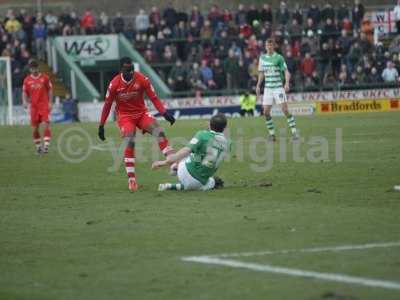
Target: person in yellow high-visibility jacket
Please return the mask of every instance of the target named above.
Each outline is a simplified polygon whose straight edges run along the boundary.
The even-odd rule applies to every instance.
[[[240,112],[241,116],[249,115],[253,116],[256,106],[256,95],[251,94],[247,92],[244,93],[244,94],[240,96],[240,106],[241,104]]]

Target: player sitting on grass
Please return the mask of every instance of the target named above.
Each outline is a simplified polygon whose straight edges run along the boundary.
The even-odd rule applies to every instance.
[[[217,177],[213,177],[219,166],[230,150],[230,144],[223,134],[223,132],[227,125],[227,120],[224,114],[217,114],[210,119],[209,126],[209,130],[202,130],[197,132],[188,145],[182,148],[177,152],[168,156],[165,160],[153,162],[152,169],[170,165],[177,164],[177,176],[180,183],[168,183],[160,184],[158,189],[159,191],[172,190],[200,190],[204,191],[223,187],[223,181]]]

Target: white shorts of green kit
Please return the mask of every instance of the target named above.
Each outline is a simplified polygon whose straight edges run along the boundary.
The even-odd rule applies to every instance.
[[[177,175],[179,181],[183,186],[185,190],[200,190],[204,191],[213,189],[215,185],[215,181],[213,177],[210,177],[205,185],[204,185],[199,181],[193,177],[191,175],[188,171],[186,165],[185,160],[182,160],[179,164],[178,166]]]
[[[281,104],[287,102],[287,99],[286,94],[284,88],[265,88],[264,91],[262,105],[266,105]]]

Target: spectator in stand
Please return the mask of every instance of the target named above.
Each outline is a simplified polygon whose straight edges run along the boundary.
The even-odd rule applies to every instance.
[[[319,23],[321,18],[321,13],[317,5],[313,3],[308,10],[307,15],[307,19],[312,19],[314,26],[318,26]]]
[[[85,35],[86,34],[91,34],[94,32],[95,24],[95,19],[93,14],[91,10],[89,9],[87,9],[83,15],[80,21],[81,33]]]
[[[382,82],[382,79],[379,73],[378,72],[377,68],[373,67],[372,66],[370,74],[367,75],[367,80],[366,78],[367,83],[377,84]]]
[[[142,34],[146,33],[149,27],[149,17],[142,8],[141,10],[140,8],[139,13],[135,18],[135,27],[138,32]]]
[[[321,13],[321,20],[323,21],[327,21],[329,19],[334,20],[335,18],[335,12],[331,4],[330,3],[326,3],[326,4],[322,10]]]
[[[319,60],[318,61],[318,65],[319,75],[320,73],[322,78],[325,78],[328,73],[331,73],[332,50],[329,45],[328,43],[323,43],[318,55]]]
[[[304,27],[303,34],[304,36],[315,35],[317,34],[317,27],[316,23],[315,23],[313,18],[307,18],[306,23]]]
[[[35,53],[37,57],[41,60],[45,60],[46,42],[45,42],[47,35],[47,31],[45,26],[42,20],[40,18],[34,26],[33,32],[33,36],[35,43]]]
[[[367,81],[366,75],[364,70],[362,66],[360,65],[359,64],[356,68],[355,72],[356,74],[356,83],[360,85],[365,84]]]
[[[337,19],[340,25],[346,17],[348,20],[350,17],[349,11],[345,3],[342,3],[339,8],[337,12]]]
[[[385,83],[395,83],[397,82],[399,78],[399,74],[392,61],[388,61],[387,64],[386,68],[383,70],[382,74],[382,78]]]
[[[285,2],[282,1],[280,4],[280,7],[276,14],[276,22],[279,24],[284,26],[287,25],[290,19],[290,13]]]
[[[202,76],[200,70],[199,65],[196,61],[194,64],[193,62],[192,68],[189,74],[190,82],[192,89],[197,90],[206,90],[207,88],[207,87],[202,81]]]
[[[364,17],[365,12],[365,8],[364,7],[360,2],[360,0],[355,0],[354,5],[352,9],[352,19],[353,25],[355,29],[359,29],[361,25],[361,23]]]
[[[110,27],[110,22],[109,17],[104,11],[100,13],[98,26],[99,28],[99,33],[105,34],[109,34],[111,32]]]
[[[222,21],[221,14],[218,6],[216,5],[212,5],[207,18],[210,22],[210,25],[213,30],[215,30],[220,22]]]
[[[212,66],[212,70],[215,84],[215,88],[221,90],[226,88],[226,76],[225,71],[221,63],[221,61],[219,58],[215,58]]]
[[[255,5],[251,5],[248,10],[247,13],[246,19],[248,24],[252,25],[254,21],[259,21],[260,19],[259,11],[257,10]]]
[[[343,56],[346,56],[349,52],[352,44],[352,40],[351,39],[348,35],[348,31],[344,29],[341,32],[341,36],[339,37],[337,41],[339,44],[343,52]]]
[[[14,13],[12,12],[9,17],[7,21],[6,20],[5,25],[4,27],[7,32],[8,33],[12,36],[16,36],[14,35],[22,28],[22,24],[16,19]]]
[[[183,21],[179,21],[178,25],[174,28],[173,32],[173,36],[174,38],[180,40],[176,42],[177,54],[177,55],[180,59],[185,60],[187,55],[185,49],[186,40],[188,36],[188,32],[186,27],[186,23]]]
[[[125,22],[122,16],[121,12],[117,12],[116,15],[116,16],[113,21],[113,26],[114,32],[118,34],[123,32],[125,27]],[[142,34],[145,32],[138,32]]]
[[[176,85],[178,78],[178,77],[187,78],[187,71],[182,62],[180,59],[177,59],[175,64],[172,68],[168,76],[168,81],[169,85],[174,87]]]
[[[200,28],[203,26],[204,22],[204,18],[200,11],[199,10],[198,6],[194,5],[196,6],[193,6],[190,17],[190,22],[193,23],[194,21],[194,26],[197,26],[199,33],[200,31],[199,27]]]
[[[251,87],[249,85],[250,79],[250,78],[248,70],[248,65],[247,67],[242,59],[239,59],[238,63],[239,69],[238,67],[238,72],[237,76],[238,80],[238,88],[242,89],[246,89]]]
[[[296,20],[298,25],[302,26],[303,24],[303,12],[299,4],[297,2],[295,5],[295,8],[292,14],[292,20]]]
[[[224,64],[224,69],[226,73],[227,81],[227,89],[234,89],[238,88],[238,82],[239,78],[238,77],[239,69],[239,65],[237,57],[236,58],[235,53],[231,48],[228,53],[228,58],[225,59]]]
[[[366,38],[371,45],[374,43],[374,26],[370,20],[366,18],[364,19],[363,19],[361,27],[361,33],[365,35],[366,37]]]
[[[334,39],[336,39],[338,35],[338,29],[336,25],[333,22],[331,18],[327,18],[323,27],[321,35],[321,40],[320,38],[321,43],[329,42],[329,40]]]
[[[174,27],[177,22],[177,13],[175,9],[173,7],[171,3],[169,3],[164,11],[163,16],[164,21],[165,19],[166,25],[167,27],[172,28]]]
[[[400,32],[400,0],[398,0],[393,12],[394,19],[396,23],[397,33],[399,36]]]
[[[153,24],[156,28],[160,26],[162,18],[161,19],[161,14],[158,8],[159,7],[154,6],[151,8],[151,12],[149,16],[149,20],[150,24]]]
[[[300,65],[300,69],[303,77],[311,77],[316,68],[316,63],[314,59],[315,58],[312,58],[310,53],[308,51],[305,56],[301,61]]]
[[[340,88],[349,84],[348,75],[346,71],[341,71],[338,76],[338,84]]]
[[[271,24],[273,23],[273,12],[271,6],[268,4],[263,4],[263,8],[260,13],[260,21],[263,23],[267,22]]]
[[[300,50],[301,55],[304,56],[306,52],[310,52],[311,56],[316,56],[319,49],[319,40],[317,36],[312,30],[308,30],[307,33],[306,37],[303,38]]]
[[[246,24],[247,22],[247,13],[243,4],[239,4],[238,9],[235,16],[235,21],[236,25],[240,27],[241,26]]]
[[[354,66],[357,64],[360,59],[362,55],[362,50],[359,43],[357,41],[353,43],[350,49],[349,53],[346,58],[347,62],[347,66],[350,73],[354,72],[353,71]]]
[[[212,70],[208,65],[208,61],[206,60],[202,60],[201,63],[200,71],[201,77],[202,82],[209,88],[212,86],[216,86],[215,85],[213,78],[213,74]]]
[[[55,15],[50,11],[48,11],[44,18],[47,28],[47,32],[49,36],[53,36],[59,34],[58,21],[58,17]]]
[[[209,20],[205,20],[204,25],[201,30],[200,33],[200,38],[205,40],[210,39],[213,35],[213,31],[211,27],[211,24]]]
[[[339,42],[340,41],[336,41],[332,50],[332,70],[334,75],[336,76],[340,73],[339,72],[344,56],[344,51]]]

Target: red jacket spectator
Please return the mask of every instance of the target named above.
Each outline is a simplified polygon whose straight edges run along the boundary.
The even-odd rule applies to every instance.
[[[90,10],[86,10],[80,21],[80,25],[82,29],[89,30],[93,29],[95,26],[95,19],[91,11]]]
[[[311,76],[314,71],[316,67],[316,65],[315,60],[311,57],[310,53],[306,53],[305,58],[302,59],[300,66],[301,71],[304,76]]]

